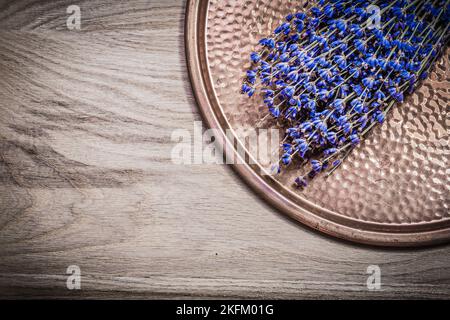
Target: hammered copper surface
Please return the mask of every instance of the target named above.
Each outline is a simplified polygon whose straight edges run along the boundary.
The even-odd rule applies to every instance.
[[[289,170],[274,178],[283,186],[269,191],[279,193],[279,196],[287,198],[313,214],[352,228],[352,232],[343,236],[338,229],[331,232],[324,227],[316,226],[323,231],[350,239],[359,232],[412,233],[409,244],[433,241],[427,236],[421,239],[420,231],[445,231],[445,237],[441,233],[440,240],[449,238],[450,206],[448,164],[450,151],[448,143],[449,132],[448,102],[450,93],[449,51],[439,60],[429,79],[404,103],[393,110],[385,124],[374,129],[368,139],[354,151],[334,174],[327,178],[317,177],[307,189],[301,191],[292,186],[292,182],[298,174],[297,170]],[[259,0],[251,1],[211,0],[208,7],[205,0],[197,2],[200,14],[207,15],[198,19],[205,19],[204,33],[196,45],[203,47],[209,76],[205,77],[213,89],[209,94],[214,96],[218,106],[211,106],[212,112],[218,114],[222,112],[231,128],[254,126],[267,114],[260,97],[249,99],[239,93],[242,77],[249,65],[248,56],[261,36],[268,35],[287,13],[301,10],[301,1]],[[272,124],[270,120],[259,126],[269,128]],[[387,241],[405,241],[394,238]],[[378,243],[372,240],[362,242]],[[315,225],[310,219],[308,224]],[[204,29],[200,26],[199,33]]]

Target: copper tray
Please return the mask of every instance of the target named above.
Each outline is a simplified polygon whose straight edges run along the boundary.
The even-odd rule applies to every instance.
[[[291,185],[296,175],[295,170],[289,170],[278,176],[261,175],[260,165],[248,163],[250,152],[245,148],[245,163],[233,165],[237,172],[259,195],[284,213],[306,225],[333,236],[361,243],[385,246],[419,246],[447,242],[450,238],[450,187],[448,171],[449,147],[448,119],[449,81],[449,51],[441,58],[430,77],[404,104],[394,109],[384,125],[375,129],[364,143],[357,148],[334,174],[327,178],[317,177],[306,190],[299,190]],[[229,154],[236,153],[237,144],[229,137],[223,141],[226,130],[244,126],[255,126],[266,113],[259,96],[249,99],[239,93],[243,74],[248,66],[248,57],[262,35],[268,35],[287,13],[300,10],[306,1],[264,0],[190,0],[187,5],[186,34],[187,61],[193,88],[200,110],[208,126],[218,130],[221,136],[216,142]],[[263,124],[271,127],[270,120]]]

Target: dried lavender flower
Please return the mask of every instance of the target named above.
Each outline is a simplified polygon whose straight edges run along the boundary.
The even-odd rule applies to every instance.
[[[258,89],[263,96],[270,115],[286,133],[282,146],[282,155],[276,171],[280,171],[282,167],[292,166],[297,158],[302,165],[308,161],[312,167],[308,175],[297,177],[295,184],[300,187],[306,187],[309,180],[321,172],[333,172],[355,146],[359,145],[374,126],[385,121],[386,115],[395,104],[403,102],[406,94],[412,93],[421,80],[426,78],[434,62],[447,44],[450,15],[450,0],[427,1],[423,0],[370,1],[366,0],[322,0],[307,13],[303,12],[288,15],[283,23],[275,29],[272,35],[259,41],[260,49],[250,55],[251,66],[242,85],[242,92],[252,97]],[[376,5],[381,9],[380,26],[373,26],[370,22],[370,13],[365,9],[371,5]]]

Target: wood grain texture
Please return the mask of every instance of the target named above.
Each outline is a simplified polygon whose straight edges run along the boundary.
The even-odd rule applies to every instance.
[[[156,298],[191,297],[244,298],[450,298],[450,246],[413,250],[391,250],[358,246],[322,236],[284,217],[253,194],[226,165],[178,165],[171,163],[170,152],[175,144],[170,137],[175,129],[193,130],[194,122],[200,119],[191,91],[185,63],[183,32],[185,2],[178,0],[107,0],[70,1],[19,0],[0,2],[0,297]],[[66,27],[66,7],[77,3],[82,9],[82,31],[68,31]],[[373,264],[380,265],[382,272],[382,291],[368,291],[366,287],[366,267]],[[66,267],[79,264],[82,271],[82,291],[66,290]]]

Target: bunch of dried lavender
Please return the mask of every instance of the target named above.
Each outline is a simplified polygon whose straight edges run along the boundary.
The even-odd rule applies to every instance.
[[[421,0],[372,1],[364,0],[321,0],[317,7],[313,7],[308,14],[302,12],[288,15],[285,22],[276,28],[272,36],[260,40],[260,51],[250,54],[252,65],[242,86],[242,92],[252,97],[258,88],[261,92],[270,114],[286,132],[282,145],[283,154],[276,168],[279,173],[283,166],[291,166],[295,159],[300,159],[301,166],[310,161],[311,170],[308,174],[297,178],[295,182],[299,187],[305,187],[309,180],[321,172],[332,173],[376,124],[384,122],[387,114],[395,104],[403,102],[405,94],[412,92],[422,79],[426,78],[430,69],[447,42],[450,16],[450,0],[425,1]],[[374,24],[373,12],[368,12],[375,4],[379,9],[379,25]]]

